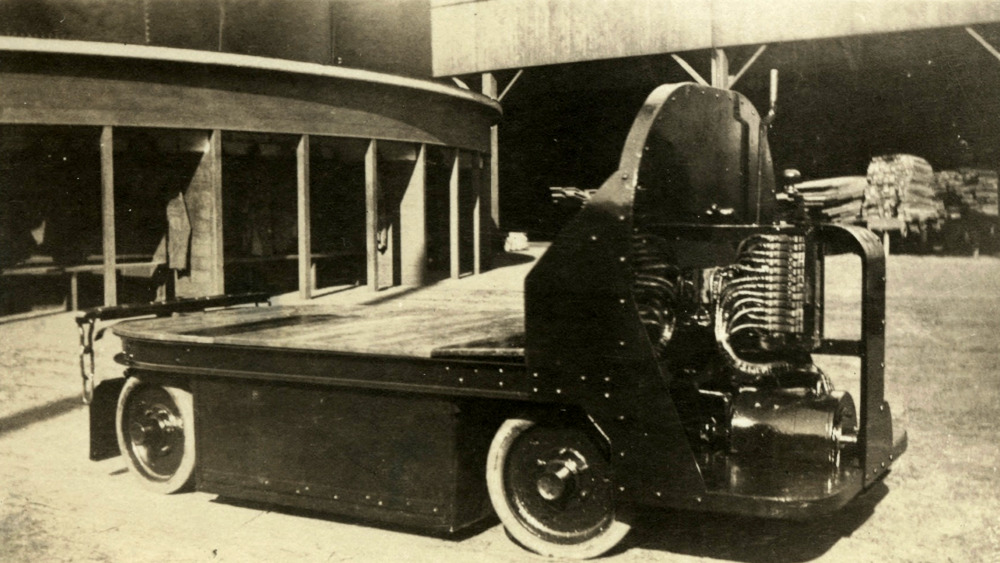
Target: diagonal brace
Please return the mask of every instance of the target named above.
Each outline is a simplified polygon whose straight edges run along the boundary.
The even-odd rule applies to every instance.
[[[996,58],[1000,61],[1000,52],[987,41],[978,33],[971,27],[966,27],[965,30],[978,42],[989,52]]]

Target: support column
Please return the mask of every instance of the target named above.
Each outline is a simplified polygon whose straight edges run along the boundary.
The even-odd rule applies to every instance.
[[[728,89],[730,80],[729,71],[729,63],[728,58],[724,50],[719,48],[711,50],[711,86],[723,89]]]
[[[377,238],[378,222],[378,180],[377,157],[377,140],[371,139],[365,155],[365,184],[366,218],[365,228],[367,273],[367,286],[372,291],[379,291]]]
[[[458,279],[460,275],[459,207],[459,182],[460,174],[461,152],[455,148],[449,184],[449,235],[450,277],[453,279]]]
[[[407,185],[400,204],[400,220],[401,284],[417,286],[426,282],[427,262],[426,197],[426,145],[421,144]]]
[[[474,201],[472,213],[473,247],[473,272],[476,276],[482,272],[482,232],[481,234],[482,223],[483,179],[483,162],[481,154],[477,153],[473,157],[473,165],[471,174],[473,195]]]
[[[102,209],[102,230],[104,301],[104,306],[112,306],[117,305],[117,292],[116,249],[115,228],[113,150],[113,131],[111,126],[103,126],[100,141],[101,163]]]
[[[301,135],[296,151],[297,169],[297,204],[298,266],[299,297],[303,299],[311,299],[314,282],[312,268],[310,188],[310,135]]]
[[[225,293],[225,274],[223,228],[222,169],[222,130],[216,129],[210,133],[208,148],[205,158],[210,177],[208,184],[209,189],[208,194],[211,201],[211,216],[209,240],[211,241],[212,253],[210,263],[212,293],[220,295]]]
[[[499,125],[493,125],[490,130],[489,177],[488,185],[489,197],[484,203],[488,203],[489,209],[483,212],[489,214],[490,219],[485,228],[488,249],[486,256],[486,267],[490,268],[493,252],[501,245],[500,236],[499,197]],[[491,73],[483,73],[482,78],[482,93],[492,99],[498,99],[498,89],[496,77]]]
[[[190,239],[189,269],[175,278],[175,293],[177,297],[193,297],[223,294],[225,290],[223,245],[222,178],[222,131],[214,130],[206,134],[206,149],[189,182],[184,198],[191,227]]]

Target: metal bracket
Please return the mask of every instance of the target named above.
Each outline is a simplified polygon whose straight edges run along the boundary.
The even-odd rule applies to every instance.
[[[103,320],[115,320],[148,315],[164,316],[182,312],[197,312],[214,307],[227,307],[236,305],[253,303],[258,305],[262,303],[270,304],[269,295],[265,293],[252,293],[239,295],[225,295],[176,300],[176,301],[101,307],[86,310],[76,317],[75,321],[78,327],[80,346],[79,360],[82,383],[82,395],[83,403],[88,405],[92,403],[96,381],[96,366],[94,344],[103,334],[103,330],[95,332],[97,322]]]
[[[82,395],[83,403],[89,405],[93,401],[95,370],[95,356],[93,348],[96,318],[87,318],[82,320],[77,320],[80,342],[80,351],[79,356],[81,379],[82,377]]]

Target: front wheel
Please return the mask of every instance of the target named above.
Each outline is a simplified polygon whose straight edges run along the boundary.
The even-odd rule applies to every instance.
[[[613,482],[610,478],[610,465],[603,451],[581,427],[570,425],[542,423],[527,419],[509,419],[500,427],[490,447],[487,463],[487,484],[492,504],[498,516],[510,535],[525,547],[542,555],[583,559],[601,555],[619,543],[630,529],[629,519],[615,505]]]
[[[177,386],[142,376],[133,376],[128,379],[120,394],[116,412],[116,430],[119,447],[131,470],[140,480],[144,487],[152,491],[164,494],[174,493],[189,487],[193,482],[195,463],[194,409],[191,393]]]

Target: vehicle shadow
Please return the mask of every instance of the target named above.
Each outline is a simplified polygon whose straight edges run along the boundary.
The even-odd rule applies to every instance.
[[[45,421],[75,410],[81,409],[85,406],[81,399],[80,395],[73,395],[20,411],[0,418],[0,436],[7,434],[34,424]]]
[[[875,507],[888,492],[888,487],[880,481],[835,513],[810,521],[792,521],[664,509],[641,509],[635,516],[632,532],[614,552],[636,548],[724,560],[752,563],[796,563],[814,560],[830,550],[841,538],[851,536],[873,513]]]
[[[454,542],[459,542],[472,538],[497,525],[499,521],[496,516],[492,514],[469,525],[454,531],[429,529],[415,525],[397,524],[355,516],[339,514],[310,509],[278,505],[262,502],[218,496],[210,502],[259,511],[269,512],[342,524],[363,526],[401,533],[442,539]]]

